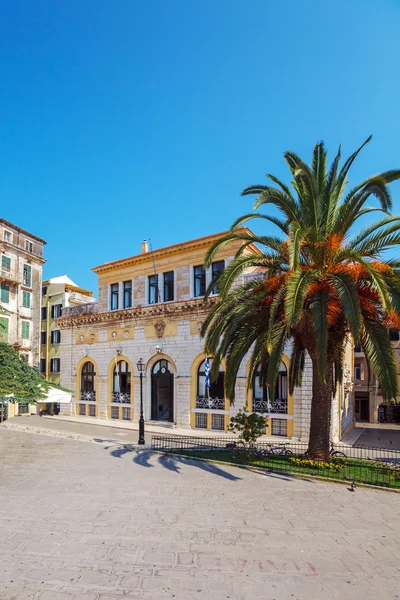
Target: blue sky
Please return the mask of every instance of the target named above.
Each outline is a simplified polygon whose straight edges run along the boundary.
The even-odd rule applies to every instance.
[[[346,156],[371,133],[375,136],[351,173],[354,181],[384,169],[399,167],[400,46],[398,42],[400,3],[396,0],[300,0],[107,0],[72,0],[68,2],[3,0],[0,5],[0,118],[1,122],[0,169],[0,215],[48,240],[44,278],[66,273],[80,285],[96,290],[96,276],[89,270],[100,263],[139,253],[142,239],[150,237],[155,248],[227,229],[237,216],[250,211],[253,200],[240,197],[240,191],[249,184],[264,183],[267,171],[289,180],[282,153],[289,148],[309,160],[314,142],[323,139],[333,155],[340,142]],[[392,186],[395,212],[400,212],[400,183]]]

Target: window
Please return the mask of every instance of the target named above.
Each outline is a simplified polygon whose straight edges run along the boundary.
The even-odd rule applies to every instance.
[[[54,374],[56,374],[60,373],[60,359],[58,358],[54,358],[50,360],[50,372]]]
[[[94,365],[91,361],[87,361],[82,367],[81,376],[81,390],[80,401],[96,401],[95,382],[95,377],[96,375]]]
[[[261,386],[260,379],[260,371],[257,371],[253,383],[253,412],[264,413],[262,412],[287,414],[288,386],[287,370],[285,364],[281,361],[278,378],[275,389],[275,398],[270,398],[270,390],[269,385]]]
[[[80,416],[86,416],[86,405],[84,404],[80,404],[79,407],[79,412]]]
[[[110,309],[113,310],[118,310],[118,303],[119,289],[119,285],[117,284],[111,284],[110,289]]]
[[[363,365],[361,364],[355,364],[354,367],[354,379],[357,380],[362,380],[363,378]]]
[[[149,286],[148,301],[149,304],[154,304],[158,302],[159,301],[158,286],[158,275],[153,275],[148,277]]]
[[[362,346],[360,345],[355,345],[354,347],[354,351],[355,353],[359,353],[363,351],[362,348]]]
[[[29,339],[30,335],[30,322],[28,321],[22,321],[22,339]]]
[[[116,407],[112,406],[111,409],[111,418],[114,419],[119,419],[119,407]]]
[[[42,374],[46,372],[46,360],[45,358],[41,358],[40,360],[39,367],[40,373],[42,373]]]
[[[10,271],[11,267],[11,258],[7,256],[3,255],[2,256],[2,261],[1,266],[2,270],[6,271]]]
[[[55,330],[51,332],[51,343],[54,344],[60,344],[61,342],[61,331],[59,330]]]
[[[287,420],[281,419],[271,419],[272,426],[271,429],[271,434],[277,436],[287,436]]]
[[[26,251],[30,252],[31,254],[33,251],[33,243],[29,240],[25,240],[25,247]]]
[[[120,360],[115,366],[113,372],[113,379],[112,402],[126,403],[130,403],[131,393],[131,375],[128,363],[126,361]]]
[[[210,381],[210,387],[206,388],[205,365],[205,361],[203,361],[199,367],[198,371],[197,388],[196,408],[205,408],[221,410],[225,410],[224,389],[224,372],[221,364],[217,380],[214,382]],[[209,358],[210,368],[212,363],[213,362]]]
[[[47,307],[41,307],[41,320],[43,321],[47,319]]]
[[[8,319],[4,317],[0,317],[0,342],[4,342],[7,343],[8,341],[8,335],[9,323]]]
[[[164,273],[163,279],[164,281],[164,302],[174,301],[174,272],[172,271],[170,272]]]
[[[200,428],[207,429],[207,413],[195,413],[195,426],[196,428]]]
[[[42,289],[42,296],[45,296],[47,293],[47,286],[43,286]]]
[[[51,318],[56,319],[60,317],[61,317],[62,304],[53,304],[51,307]]]
[[[130,420],[131,418],[131,408],[127,407],[122,407],[122,419],[125,420]]]
[[[212,414],[212,429],[217,430],[224,430],[225,428],[225,416],[220,414]]]
[[[31,306],[31,293],[26,291],[23,291],[22,302],[23,307],[28,308],[32,307]]]
[[[132,307],[132,282],[130,281],[127,281],[123,282],[123,306],[124,308],[128,308]]]
[[[389,330],[389,339],[392,341],[399,341],[400,339],[400,333],[398,329],[394,329],[392,328],[390,329]]]
[[[94,405],[89,405],[88,408],[89,411],[88,416],[92,417],[96,417],[96,406]]]
[[[19,404],[18,407],[18,414],[20,415],[25,414],[29,414],[29,404]]]
[[[46,331],[41,331],[40,336],[40,341],[41,345],[45,345],[47,341],[46,336]]]
[[[11,232],[7,231],[4,230],[3,238],[5,242],[11,243],[12,239],[12,235]]]
[[[32,269],[31,265],[25,264],[24,263],[23,272],[23,285],[28,286],[26,287],[31,287],[32,279]]]
[[[212,279],[213,281],[218,278],[219,278],[225,267],[225,263],[223,259],[222,261],[219,261],[212,263]],[[213,295],[218,293],[218,284],[216,283],[213,288],[212,291]]]
[[[196,266],[193,268],[194,278],[194,296],[197,297],[204,296],[205,292],[206,278],[205,270],[203,266]]]
[[[9,303],[10,297],[10,287],[7,285],[3,283],[2,283],[0,287],[0,301],[4,303]]]

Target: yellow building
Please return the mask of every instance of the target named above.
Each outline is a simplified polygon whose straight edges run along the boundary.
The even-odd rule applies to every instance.
[[[73,306],[78,306],[85,303],[94,303],[95,299],[92,292],[81,288],[65,275],[43,281],[41,290],[41,312],[40,316],[41,320],[40,343],[40,371],[47,380],[60,385],[60,374],[62,367],[60,352],[61,342],[61,331],[57,324],[57,319],[61,316],[63,308]],[[52,409],[50,405],[40,404],[40,410]]]
[[[154,423],[196,429],[227,430],[231,416],[244,406],[248,410],[267,410],[267,434],[301,438],[307,435],[310,416],[310,383],[311,365],[306,365],[305,384],[292,398],[288,393],[289,347],[283,358],[276,397],[268,398],[255,382],[250,392],[246,391],[248,359],[244,361],[238,375],[235,406],[230,405],[223,392],[224,366],[221,365],[218,379],[206,394],[204,369],[205,353],[199,331],[210,309],[217,300],[217,291],[204,303],[204,294],[214,275],[223,269],[233,258],[241,243],[237,240],[223,247],[210,268],[203,268],[205,256],[211,244],[224,234],[215,234],[149,252],[146,241],[142,245],[142,252],[132,257],[103,264],[93,269],[98,276],[98,302],[65,308],[57,324],[61,331],[61,384],[75,393],[71,407],[62,407],[63,414],[75,415],[83,420],[106,419],[124,422],[138,421],[140,412],[140,381],[136,365],[140,357],[145,363],[143,391],[145,419]],[[340,407],[337,402],[335,426],[339,432]],[[261,251],[251,244],[245,252],[257,254]],[[257,273],[257,277],[264,277],[264,273]],[[254,275],[244,274],[243,279]]]

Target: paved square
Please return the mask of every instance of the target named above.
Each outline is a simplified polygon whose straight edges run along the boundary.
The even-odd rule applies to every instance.
[[[239,469],[128,451],[117,445],[113,446],[32,434],[0,428],[1,467],[0,472],[0,530],[1,538],[0,599],[5,600],[117,600],[121,599],[232,600],[269,599],[281,600],[340,599],[384,600],[400,598],[400,494],[359,488],[352,494],[345,486],[252,472]]]

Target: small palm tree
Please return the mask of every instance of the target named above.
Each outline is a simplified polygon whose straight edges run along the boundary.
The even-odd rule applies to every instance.
[[[219,300],[204,323],[202,334],[205,338],[206,351],[214,356],[212,376],[222,358],[226,360],[225,391],[228,398],[234,401],[236,379],[239,367],[247,353],[251,353],[248,386],[252,385],[256,373],[260,371],[260,385],[268,383],[273,398],[283,351],[290,341],[291,361],[289,373],[290,392],[302,382],[306,353],[311,358],[313,375],[309,452],[313,457],[326,459],[329,455],[329,441],[332,398],[342,377],[345,345],[351,335],[356,344],[361,344],[368,360],[376,371],[385,400],[393,399],[398,392],[397,370],[386,326],[400,327],[400,261],[384,258],[384,252],[400,243],[400,217],[390,215],[392,203],[387,184],[400,178],[400,170],[392,170],[368,178],[345,193],[349,170],[360,151],[369,139],[340,166],[340,148],[331,166],[327,171],[327,155],[323,142],[315,144],[311,167],[290,151],[284,154],[292,176],[291,189],[272,175],[267,175],[277,187],[258,185],[246,188],[241,195],[257,194],[253,213],[241,217],[233,225],[230,233],[214,243],[207,254],[206,265],[210,265],[219,248],[235,239],[243,242],[233,261],[218,278]],[[261,218],[280,228],[285,237],[259,236],[241,226],[252,218]],[[356,235],[352,234],[359,218],[375,211],[383,212],[384,216]],[[265,280],[253,279],[238,286],[242,272],[250,268],[265,271]],[[272,204],[280,211],[280,218],[260,213],[259,208]],[[262,249],[259,254],[249,253],[249,246],[255,243]],[[371,196],[378,200],[377,208],[365,205]]]

